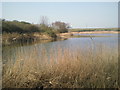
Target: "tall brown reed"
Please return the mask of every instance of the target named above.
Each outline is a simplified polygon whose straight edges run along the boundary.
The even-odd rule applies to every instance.
[[[112,52],[109,51],[109,48],[100,46],[102,47],[99,47],[100,50],[96,50],[96,54],[93,54],[93,52],[90,47],[90,49],[86,49],[86,51],[83,51],[83,50],[79,48],[75,51],[73,52],[68,48],[62,49],[59,47],[58,46],[59,49],[54,53],[53,49],[51,49],[49,54],[50,56],[48,60],[47,52],[49,52],[46,49],[42,48],[41,57],[39,60],[36,56],[37,55],[39,55],[39,52],[37,48],[36,47],[29,53],[25,53],[25,56],[22,55],[22,57],[18,52],[17,57],[19,58],[17,58],[15,63],[9,62],[3,66],[3,87],[8,88],[8,87],[13,88],[18,88],[27,87],[31,88],[40,86],[58,88],[86,88],[84,87],[91,88],[108,88],[118,87],[118,59],[117,61],[118,55],[116,50],[112,50]],[[53,54],[57,53],[56,54],[56,55]]]

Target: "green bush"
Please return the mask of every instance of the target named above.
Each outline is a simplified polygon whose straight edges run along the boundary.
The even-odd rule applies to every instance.
[[[20,33],[18,34],[27,33],[31,34],[29,33],[40,32],[45,33],[50,36],[50,37],[55,38],[57,37],[55,33],[54,31],[53,33],[53,28],[50,27],[46,25],[42,24],[39,26],[39,27],[33,24],[27,23],[29,22],[23,22],[25,21],[20,22],[15,20],[14,21],[10,21],[2,20],[2,32],[5,33]]]
[[[40,24],[40,28],[42,31],[43,32],[50,36],[50,37],[55,38],[58,36],[54,33],[56,32],[53,32],[53,28],[48,26],[44,24]]]
[[[51,30],[47,30],[44,32],[50,36],[50,37],[55,38],[57,37],[55,33]]]
[[[6,20],[2,21],[2,30],[3,32],[12,33],[29,33],[36,32],[40,32],[40,29],[36,26],[32,24],[25,22],[21,21],[23,22],[15,21],[17,20],[11,21],[4,21]]]

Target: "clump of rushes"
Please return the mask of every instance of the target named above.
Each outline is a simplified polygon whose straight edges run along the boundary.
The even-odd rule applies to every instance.
[[[60,48],[53,53],[54,52],[52,48],[49,53],[50,53],[49,60],[48,59],[48,51],[44,48],[42,48],[42,52],[39,54],[39,52],[37,48],[35,46],[34,51],[32,48],[31,52],[33,53],[26,53],[24,49],[24,54],[23,56],[18,53],[17,56],[15,63],[14,63],[10,61],[3,66],[3,88],[33,88],[42,86],[48,88],[52,87],[53,88],[117,88],[118,86],[118,64],[117,60],[118,56],[117,54],[117,50],[112,50],[112,52],[110,52],[108,48],[104,49],[104,47],[98,47],[103,49],[101,50],[103,51],[97,50],[96,49],[96,54],[93,55],[91,49],[87,49],[86,51],[82,51],[82,49],[78,48],[76,51],[72,52],[67,48],[64,49],[64,50]],[[41,59],[35,57],[38,55],[41,55]],[[56,52],[56,56],[55,58],[55,54]],[[101,53],[105,52],[104,53],[104,54]]]

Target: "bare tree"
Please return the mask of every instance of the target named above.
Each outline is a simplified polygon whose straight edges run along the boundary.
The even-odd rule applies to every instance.
[[[68,32],[69,24],[63,22],[57,21],[53,23],[52,22],[52,27],[56,30],[61,33]]]
[[[47,26],[48,26],[48,18],[46,16],[42,16],[40,19],[40,24]]]

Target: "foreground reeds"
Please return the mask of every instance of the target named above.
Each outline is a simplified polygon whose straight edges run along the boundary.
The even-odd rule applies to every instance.
[[[37,48],[34,48],[28,55],[26,52],[25,56],[21,56],[18,52],[17,57],[18,57],[14,63],[12,61],[8,61],[3,67],[3,87],[6,88],[23,88],[21,87],[31,88],[43,86],[43,87],[62,88],[110,88],[117,88],[118,86],[118,55],[117,50],[115,50],[109,51],[109,48],[99,47],[99,50],[96,50],[94,54],[91,48],[83,51],[83,50],[78,48],[76,51],[72,52],[70,49],[66,48],[63,49],[59,48],[59,49],[55,51],[52,49],[49,51],[49,59],[47,54],[48,52],[46,49],[42,48],[41,52],[40,54]],[[36,56],[37,55],[41,55],[41,56],[40,60],[34,56]]]

